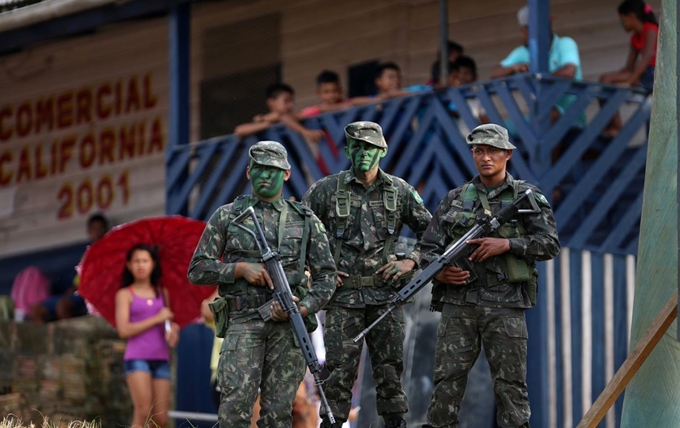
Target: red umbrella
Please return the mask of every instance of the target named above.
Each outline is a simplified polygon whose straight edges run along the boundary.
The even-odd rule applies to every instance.
[[[165,216],[167,217],[148,218],[124,224],[116,227],[88,248],[81,264],[81,276],[78,293],[93,305],[99,313],[115,327],[115,294],[120,289],[127,251],[136,244],[143,244],[158,247],[158,257],[162,272],[160,286],[168,289],[170,307],[174,314],[174,320],[181,328],[199,318],[201,302],[214,292],[215,287],[197,286],[190,284],[187,278],[187,271],[191,258],[205,226],[204,222],[178,216]]]

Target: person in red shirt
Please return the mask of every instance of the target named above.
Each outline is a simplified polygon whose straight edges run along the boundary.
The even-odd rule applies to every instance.
[[[319,104],[305,108],[298,113],[298,118],[301,120],[327,112],[340,110],[351,107],[351,103],[344,99],[343,92],[339,76],[336,72],[328,70],[323,70],[317,77],[317,88],[316,92],[320,102]]]
[[[653,89],[654,76],[656,59],[659,25],[651,6],[641,0],[624,0],[618,7],[618,11],[622,25],[627,32],[633,32],[631,39],[630,49],[626,64],[621,70],[603,74],[599,80],[603,83],[624,86],[640,86],[650,93]],[[617,114],[604,132],[604,135],[615,136],[622,127],[620,116]]]
[[[618,71],[606,73],[600,79],[602,83],[616,84],[624,86],[640,86],[652,93],[659,26],[651,7],[642,0],[625,0],[619,5],[618,10],[623,27],[628,32],[632,32],[630,51],[625,67]]]

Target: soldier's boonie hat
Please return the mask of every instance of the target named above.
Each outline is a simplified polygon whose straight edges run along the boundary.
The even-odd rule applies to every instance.
[[[281,143],[274,141],[260,141],[249,148],[249,157],[257,164],[279,168],[285,170],[290,170],[291,168],[287,158],[287,151]]]
[[[468,145],[487,145],[506,150],[513,150],[517,148],[509,141],[508,131],[504,127],[494,124],[484,124],[475,128],[468,134],[466,138]]]
[[[382,129],[379,124],[368,121],[359,121],[351,123],[345,127],[345,132],[347,140],[351,139],[364,141],[380,148],[387,148],[387,145],[383,135]]]

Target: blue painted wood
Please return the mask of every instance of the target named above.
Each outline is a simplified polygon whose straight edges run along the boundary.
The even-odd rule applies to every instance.
[[[571,251],[569,257],[569,271],[571,282],[570,292],[571,308],[571,332],[572,358],[571,362],[572,366],[572,392],[571,396],[573,409],[572,417],[574,421],[579,421],[587,409],[583,409],[582,402],[582,397],[583,383],[582,379],[583,367],[582,361],[583,353],[583,314],[582,301],[583,291],[580,285],[583,266],[581,252],[577,251]]]
[[[169,76],[170,86],[169,90],[168,145],[166,149],[166,158],[170,158],[176,146],[189,143],[190,109],[190,51],[191,5],[187,3],[176,3],[171,6],[168,22],[169,38]],[[166,187],[168,191],[166,197],[166,211],[184,215],[188,213],[188,199],[179,197],[178,184],[187,179],[190,155],[187,151],[181,159],[174,159],[173,163],[166,168]]]
[[[615,330],[614,345],[615,373],[619,369],[626,359],[628,352],[628,345],[627,340],[629,329],[627,320],[626,263],[626,256],[618,255],[614,257],[614,332]],[[617,421],[616,426],[620,426],[621,415],[625,390],[616,401],[614,407]]]
[[[532,411],[530,425],[538,427],[549,427],[548,377],[548,359],[546,342],[547,332],[547,316],[546,293],[539,291],[537,295],[537,305],[526,312],[527,325],[529,338],[527,343],[529,360],[527,376],[528,393]],[[544,263],[540,263],[537,267],[539,271],[538,290],[546,290],[545,278],[547,274]]]
[[[554,295],[554,301],[553,314],[555,329],[555,334],[554,336],[556,361],[560,361],[563,354],[563,325],[562,320],[563,306],[563,300],[561,296],[559,283],[559,263],[554,263],[556,276],[555,287],[553,291]],[[557,428],[563,428],[564,402],[564,392],[561,386],[564,385],[564,368],[562,364],[557,363],[555,366],[555,383],[556,409],[555,409],[557,420]]]
[[[238,155],[236,159],[232,159],[229,165],[231,172],[226,178],[226,180],[217,193],[217,196],[212,203],[208,212],[210,215],[222,205],[229,203],[240,194],[246,192],[239,192],[235,185],[242,183],[246,178],[246,168],[249,163],[249,156],[247,150],[242,150]],[[243,142],[246,143],[246,147],[249,147],[256,142],[252,137]]]
[[[515,127],[527,150],[531,153],[535,150],[536,137],[526,120],[523,113],[520,109],[510,91],[506,83],[501,81],[494,84],[495,89],[514,122],[515,123]]]
[[[551,190],[571,171],[575,164],[579,163],[583,154],[590,148],[618,110],[625,99],[627,91],[619,91],[607,100],[605,104],[590,123],[569,147],[566,151],[559,159],[550,172],[543,181],[543,185]]]
[[[513,82],[519,91],[522,96],[524,101],[527,105],[530,112],[534,111],[536,105],[536,101],[534,91],[532,87],[532,83],[529,79],[529,75],[523,74],[515,77],[517,77]]]
[[[579,91],[576,100],[558,120],[554,123],[546,137],[541,143],[542,152],[548,157],[552,151],[560,142],[569,130],[575,126],[574,124],[578,122],[583,113],[595,96],[597,89],[593,87],[587,87]]]
[[[608,187],[607,191],[598,201],[594,208],[590,212],[582,224],[573,235],[569,244],[577,248],[581,248],[591,236],[593,232],[615,204],[619,201],[621,195],[635,178],[640,169],[644,167],[646,159],[646,150],[642,149],[637,151],[636,155],[626,165],[625,169],[626,173],[620,174]]]
[[[594,402],[606,385],[604,376],[605,374],[604,345],[605,341],[604,320],[604,287],[603,280],[604,276],[603,255],[596,253],[591,253],[592,289],[592,310],[591,314],[592,324],[592,382],[591,397]]]
[[[466,99],[459,88],[447,88],[446,95],[444,98],[444,102],[449,101],[454,103],[457,111],[460,115],[465,124],[469,129],[473,129],[480,124],[479,119],[473,115],[466,100]]]
[[[541,86],[543,90],[540,101],[541,104],[540,119],[545,120],[550,120],[550,112],[555,104],[574,86],[574,82],[571,80],[559,78],[554,80],[541,79]]]
[[[534,73],[549,73],[549,52],[551,40],[550,5],[548,0],[528,0],[529,10],[529,37],[528,46],[530,54],[530,70]]]
[[[187,177],[184,183],[178,185],[179,187],[176,198],[168,201],[168,212],[173,213],[179,213],[182,207],[176,201],[187,201],[193,188],[197,185],[201,175],[199,174],[192,174],[188,177]],[[202,171],[208,167],[209,163],[213,160],[220,148],[218,144],[213,143],[213,144],[202,145],[196,149],[200,153],[198,165],[196,165],[195,170]],[[190,153],[191,148],[187,147],[186,149],[186,153]]]
[[[575,211],[583,197],[592,187],[594,183],[598,183],[602,178],[617,161],[622,152],[626,150],[626,144],[632,130],[637,130],[642,123],[649,117],[649,111],[644,108],[640,108],[630,120],[624,125],[624,129],[611,142],[589,170],[580,180],[573,190],[555,212],[555,216],[559,224],[568,220]]]
[[[211,329],[202,324],[190,324],[181,330],[180,337],[175,353],[177,361],[175,408],[177,410],[204,413],[217,413],[212,398],[210,382],[210,361],[214,335]],[[178,421],[176,427],[210,428],[214,425],[204,422],[200,423],[196,421]]]
[[[206,220],[208,219],[212,212],[207,212],[207,206],[213,194],[220,179],[222,179],[225,172],[232,161],[237,149],[244,147],[235,137],[223,139],[226,144],[220,144],[220,152],[218,161],[212,170],[208,172],[209,176],[203,186],[197,201],[191,212],[191,217]],[[205,170],[195,170],[192,174],[204,175]]]
[[[618,248],[622,245],[626,244],[624,241],[631,230],[640,220],[640,216],[635,213],[640,211],[642,207],[643,193],[641,192],[637,197],[634,202],[629,205],[629,209],[616,226],[620,233],[610,234],[608,238],[603,242],[602,247],[605,251],[609,248]],[[637,239],[636,237],[635,245],[637,246]]]

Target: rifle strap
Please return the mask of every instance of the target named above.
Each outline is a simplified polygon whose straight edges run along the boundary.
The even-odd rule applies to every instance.
[[[479,200],[484,210],[484,213],[490,218],[492,217],[489,202],[486,194],[482,192],[478,192],[475,186],[471,182],[467,182],[464,186],[460,194],[463,204],[463,209],[468,212],[472,212],[474,209],[474,203]],[[501,205],[501,209],[510,204],[518,197],[520,184],[524,182],[523,180],[513,180],[512,188],[513,192],[511,193],[504,190],[501,195],[500,201]]]
[[[385,264],[389,262],[389,257],[395,236],[396,223],[397,191],[396,187],[389,183],[385,183],[383,187],[383,199],[385,210],[386,226],[388,233],[387,239],[384,244],[383,253],[383,263]]]
[[[311,225],[311,214],[308,209],[305,213],[305,221],[301,245],[301,249],[299,261],[298,272],[301,280],[304,274],[306,263],[306,257],[307,247],[309,239],[309,233]]]
[[[279,219],[278,236],[278,240],[277,251],[280,252],[280,248],[283,241],[288,213],[288,204],[284,201],[280,214]]]
[[[249,201],[250,199],[248,195],[240,195],[234,200],[232,208],[230,215],[229,222],[241,214],[249,205]],[[240,283],[241,294],[244,295],[248,294],[248,283],[243,279]],[[251,255],[255,257],[260,257],[259,251],[256,251]]]
[[[339,260],[342,247],[344,234],[348,223],[348,218],[350,214],[350,193],[346,181],[349,171],[343,171],[337,175],[336,202],[337,225],[335,237],[335,241],[334,260],[337,266]]]
[[[283,236],[285,231],[285,224],[289,205],[298,213],[304,216],[304,223],[299,256],[298,267],[294,283],[290,284],[294,287],[298,286],[301,282],[305,275],[307,250],[309,242],[311,223],[311,219],[312,211],[306,206],[290,201],[285,201],[285,205],[281,213],[279,227],[279,246],[281,245]]]

